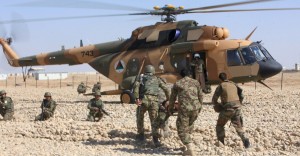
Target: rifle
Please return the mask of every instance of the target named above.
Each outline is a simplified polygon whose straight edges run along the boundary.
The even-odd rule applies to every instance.
[[[42,106],[42,110],[41,117],[41,121],[45,120],[45,116],[44,115],[45,111],[44,106],[44,101],[43,99]]]

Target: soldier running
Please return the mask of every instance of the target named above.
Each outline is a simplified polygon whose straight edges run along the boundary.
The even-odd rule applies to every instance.
[[[236,131],[242,140],[245,148],[249,148],[250,144],[249,140],[245,135],[245,133],[243,127],[243,119],[241,109],[241,104],[244,98],[242,93],[242,89],[233,82],[228,80],[227,77],[226,73],[220,73],[219,76],[222,82],[216,89],[212,99],[212,104],[213,102],[215,111],[219,113],[219,116],[217,122],[216,128],[217,138],[220,142],[224,144],[225,132],[224,127],[226,123],[230,120]],[[221,103],[218,103],[218,98],[221,97]]]

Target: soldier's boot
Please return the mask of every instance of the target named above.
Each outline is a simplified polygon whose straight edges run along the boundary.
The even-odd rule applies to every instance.
[[[186,145],[187,150],[183,152],[183,155],[186,156],[195,156],[194,148],[192,143],[190,143]]]
[[[145,137],[143,133],[138,134],[136,135],[136,139],[137,141],[141,141],[141,142],[145,141]]]
[[[153,136],[153,142],[155,146],[155,147],[159,147],[162,146],[157,136]]]
[[[224,137],[218,137],[218,141],[222,143],[224,146],[225,144]]]
[[[250,142],[248,138],[247,138],[243,140],[243,144],[245,148],[249,148],[250,146]]]

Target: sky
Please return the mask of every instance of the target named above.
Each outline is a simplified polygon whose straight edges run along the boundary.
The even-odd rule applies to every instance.
[[[78,47],[82,38],[84,45],[102,43],[117,40],[120,38],[129,38],[133,30],[141,26],[145,26],[154,24],[160,20],[160,16],[117,16],[115,17],[107,17],[80,19],[34,22],[23,24],[0,24],[1,31],[5,30],[9,33],[12,28],[17,40],[13,43],[13,47],[20,57],[38,54],[42,52],[50,52],[60,50],[63,44],[66,48]],[[282,64],[285,69],[293,69],[296,63],[300,63],[300,10],[297,11],[285,11],[251,12],[220,13],[202,14],[187,14],[177,16],[177,21],[182,20],[195,20],[201,25],[208,25],[228,28],[230,33],[229,39],[244,39],[255,27],[259,27],[250,39],[253,41],[261,41],[265,47],[278,62]],[[0,21],[12,20],[21,17],[25,19],[60,17],[113,14],[137,13],[135,11],[127,11],[116,8],[112,8],[107,4],[115,4],[125,6],[130,6],[147,10],[151,10],[155,6],[163,6],[166,4],[172,4],[175,6],[184,6],[184,8],[191,8],[243,1],[245,0],[164,0],[116,0],[112,1],[94,0],[88,0],[88,2],[103,2],[108,5],[91,5],[86,8],[82,7],[81,3],[86,0],[38,0],[48,7],[36,6],[17,6],[23,3],[32,2],[36,2],[37,0],[13,0],[7,1],[1,0],[0,11]],[[220,9],[246,9],[269,8],[300,8],[300,0],[279,0],[275,1],[222,8]],[[87,64],[70,66],[67,65],[43,66],[47,72],[72,72],[95,71]],[[22,69],[9,66],[2,52],[0,55],[0,73],[20,73]],[[52,6],[57,3],[63,3],[64,7]],[[82,8],[73,8],[70,6],[81,6]]]

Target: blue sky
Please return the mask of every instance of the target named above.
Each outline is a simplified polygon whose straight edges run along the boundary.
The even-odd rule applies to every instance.
[[[300,63],[300,11],[271,11],[269,12],[253,12],[198,14],[190,14],[177,16],[177,20],[195,20],[201,25],[209,25],[229,28],[230,34],[230,39],[243,39],[257,26],[258,28],[251,38],[252,41],[258,41],[262,40],[263,45],[268,49],[272,56],[286,68],[294,68],[294,63]],[[155,17],[139,16],[123,16],[119,17],[109,17],[82,19],[39,22],[26,23],[30,36],[25,42],[16,42],[12,45],[21,57],[25,56],[38,54],[42,52],[50,52],[60,50],[63,44],[66,48],[78,47],[80,39],[83,39],[84,44],[96,44],[116,40],[121,37],[124,38],[129,38],[133,29],[142,26],[151,25],[160,20],[159,16]],[[18,13],[23,19],[75,16],[112,14],[127,13],[135,13],[135,11],[112,10],[98,9],[94,6],[94,9],[79,8],[39,7],[21,7],[12,5],[28,2],[31,2],[35,0],[13,0],[7,1],[1,0],[0,11],[0,21],[10,20],[13,19],[12,14]],[[225,0],[223,1],[217,0],[155,0],[116,0],[112,1],[100,1],[107,3],[131,6],[140,8],[151,9],[156,5],[161,6],[168,4],[172,4],[176,6],[183,6],[186,8],[191,8],[242,1],[243,0]],[[280,0],[277,1],[222,8],[223,9],[240,9],[263,8],[271,8],[300,7],[300,0]],[[57,66],[45,66],[46,71],[56,72],[75,71],[94,71],[88,64],[72,66],[65,65]],[[3,53],[0,53],[0,73],[21,72],[21,68],[10,67],[6,62]],[[10,24],[0,25],[0,28],[10,29]],[[60,2],[57,0],[48,0],[46,3]],[[88,0],[92,2],[97,0]]]

